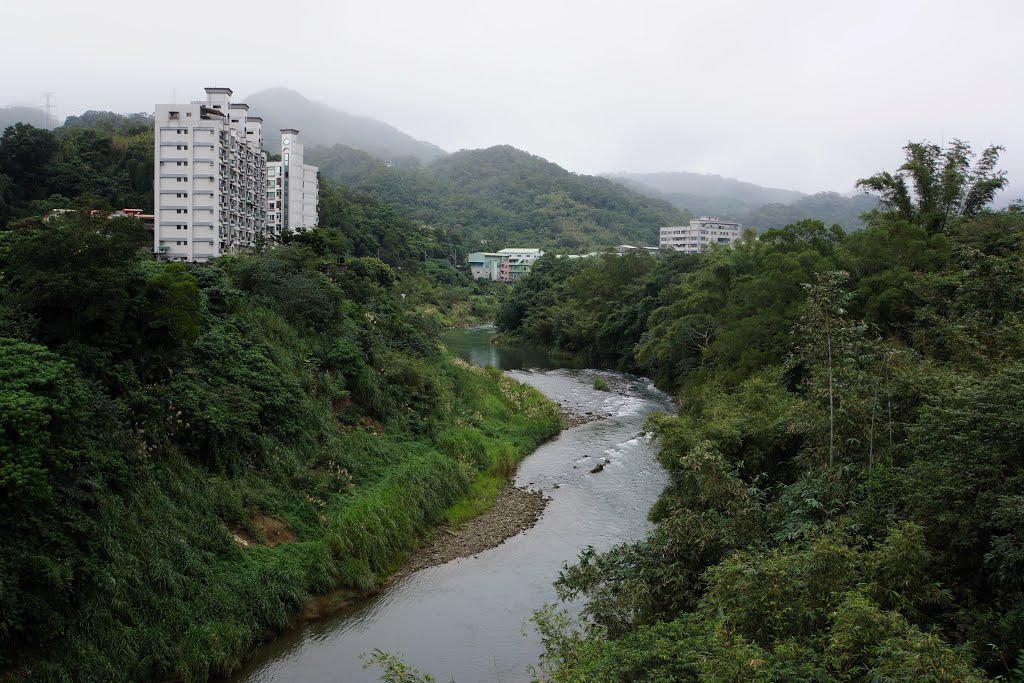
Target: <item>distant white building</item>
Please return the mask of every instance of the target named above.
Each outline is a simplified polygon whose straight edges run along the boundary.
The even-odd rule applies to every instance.
[[[285,228],[297,233],[318,225],[319,197],[318,192],[318,168],[304,163],[304,147],[299,138],[299,130],[282,128],[280,142],[281,161],[268,163],[267,200],[268,224],[272,233],[279,236]]]
[[[508,248],[497,251],[497,254],[508,257],[508,281],[513,282],[529,273],[534,262],[544,255],[543,251],[539,249],[523,248]]]
[[[702,216],[696,219],[691,220],[688,226],[667,226],[660,229],[659,247],[687,253],[699,253],[711,244],[731,245],[740,237],[742,226],[739,222],[727,221],[711,216]]]
[[[647,253],[657,253],[660,247],[636,246],[623,244],[615,247],[614,252],[621,256],[630,253],[638,252]]]
[[[206,88],[206,100],[187,103],[157,104],[155,115],[154,204],[154,251],[160,259],[203,262],[221,255],[239,253],[256,246],[258,239],[274,239],[283,221],[268,221],[268,208],[279,208],[268,198],[268,162],[263,147],[262,118],[250,115],[248,105],[231,101],[231,88]],[[298,187],[303,193],[296,205],[301,206],[297,227],[310,227],[317,224],[317,204],[316,169],[312,166],[312,188],[304,165]],[[312,218],[308,208],[312,204]]]
[[[534,262],[545,254],[541,249],[513,248],[507,248],[496,252],[476,252],[469,254],[467,258],[472,276],[476,279],[487,279],[505,282],[512,282],[529,273]]]

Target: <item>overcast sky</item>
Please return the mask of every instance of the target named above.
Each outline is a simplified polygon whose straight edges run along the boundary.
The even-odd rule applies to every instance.
[[[88,110],[151,111],[155,102],[198,98],[207,84],[232,87],[238,97],[280,84],[348,112],[377,118],[448,150],[511,144],[578,172],[673,171],[709,172],[788,189],[850,191],[856,178],[898,166],[907,140],[963,138],[979,149],[993,142],[1008,147],[1002,162],[1015,186],[1024,189],[1024,128],[1021,124],[1024,2],[1020,0],[798,0],[610,1],[598,0],[426,0],[357,2],[316,0],[151,3],[134,0],[22,0],[0,8],[5,29],[0,48],[0,104],[39,104],[41,91],[56,91],[59,116]]]

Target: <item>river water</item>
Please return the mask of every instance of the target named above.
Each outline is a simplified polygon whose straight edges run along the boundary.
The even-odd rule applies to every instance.
[[[645,515],[668,481],[656,460],[656,449],[638,435],[645,417],[653,411],[674,412],[670,398],[645,379],[607,371],[568,368],[540,352],[492,344],[493,327],[484,326],[448,332],[445,341],[460,357],[479,365],[498,367],[574,411],[599,415],[602,419],[563,432],[522,461],[515,483],[542,490],[551,500],[539,522],[532,528],[485,552],[405,576],[380,594],[331,617],[286,634],[261,648],[232,682],[379,682],[380,668],[364,670],[360,656],[377,648],[399,655],[405,662],[446,682],[453,676],[458,683],[501,681],[507,683],[529,680],[528,666],[537,662],[541,649],[538,636],[527,623],[533,610],[556,599],[552,585],[565,561],[572,562],[587,545],[602,550],[622,542],[641,539],[650,528]],[[612,392],[596,391],[592,385],[597,376],[606,380]],[[610,461],[600,474],[590,471],[602,457]]]

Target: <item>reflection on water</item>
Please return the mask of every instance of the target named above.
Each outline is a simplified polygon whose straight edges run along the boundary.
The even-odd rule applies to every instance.
[[[539,369],[555,369],[573,366],[571,362],[552,358],[545,351],[516,345],[490,343],[496,331],[494,325],[481,325],[468,328],[448,330],[442,337],[443,342],[463,359],[482,367],[494,367],[504,370]]]
[[[379,669],[362,670],[360,655],[376,648],[399,654],[406,662],[445,681],[454,676],[459,683],[529,681],[528,666],[535,663],[542,648],[533,630],[521,633],[534,608],[555,600],[552,584],[564,562],[573,560],[588,544],[600,549],[640,538],[650,529],[645,514],[667,482],[650,444],[637,436],[645,416],[653,411],[672,412],[671,400],[646,380],[610,372],[559,368],[541,353],[490,344],[491,327],[449,332],[446,342],[467,361],[506,368],[518,380],[535,386],[549,397],[575,410],[606,417],[565,432],[522,462],[516,484],[541,489],[552,499],[537,525],[496,548],[403,577],[383,593],[343,613],[285,635],[261,649],[234,681],[379,681]],[[593,380],[600,375],[614,388],[611,393],[593,390]],[[610,460],[602,473],[589,473],[598,457]]]

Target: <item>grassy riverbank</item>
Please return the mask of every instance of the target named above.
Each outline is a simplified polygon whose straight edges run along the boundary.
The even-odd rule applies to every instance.
[[[480,492],[560,427],[557,407],[533,390],[492,371],[469,368],[439,347],[437,318],[419,314],[400,298],[394,269],[375,258],[349,258],[345,273],[331,272],[332,253],[317,254],[315,239],[280,247],[263,256],[225,258],[207,267],[152,263],[137,249],[144,239],[133,222],[69,217],[47,224],[28,222],[0,236],[0,425],[11,437],[0,443],[0,517],[7,521],[0,550],[0,673],[2,678],[75,681],[205,680],[234,670],[254,643],[288,626],[313,597],[348,588],[360,593],[379,585],[431,527],[482,508]]]

